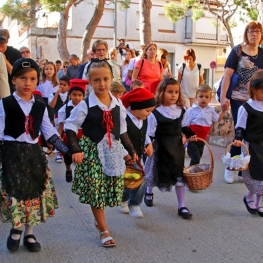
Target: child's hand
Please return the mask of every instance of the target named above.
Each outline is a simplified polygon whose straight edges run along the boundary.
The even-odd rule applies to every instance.
[[[135,154],[133,154],[131,161],[133,163],[134,163],[138,160],[138,156],[135,152]]]
[[[241,147],[242,145],[242,141],[238,140],[234,140],[233,145],[237,147]]]
[[[189,139],[188,137],[188,142],[197,141],[197,137],[198,136],[195,135],[191,136]]]
[[[57,93],[58,96],[62,91],[62,90],[63,89],[59,88],[56,93]]]
[[[129,154],[124,157],[125,163],[126,164],[131,164],[132,163],[132,159],[130,155]]]
[[[153,155],[153,148],[152,143],[150,143],[144,148],[144,152],[148,157],[149,155],[149,157]]]
[[[80,164],[82,161],[84,157],[84,152],[78,152],[80,153],[76,153],[72,154],[72,162],[78,164]]]

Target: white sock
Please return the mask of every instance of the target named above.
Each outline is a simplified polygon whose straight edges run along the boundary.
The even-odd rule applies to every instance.
[[[12,234],[11,237],[13,240],[19,240],[21,236],[20,234]],[[21,231],[24,229],[21,227],[17,228],[14,229],[16,230],[20,230]]]
[[[25,231],[24,236],[26,237],[28,235],[33,235],[33,227],[28,225],[25,226]],[[30,243],[35,243],[36,242],[33,238],[29,238],[26,240]]]

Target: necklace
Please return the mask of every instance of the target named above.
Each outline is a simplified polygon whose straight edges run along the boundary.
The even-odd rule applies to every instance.
[[[254,56],[250,56],[251,58],[256,59],[258,58],[258,53]]]

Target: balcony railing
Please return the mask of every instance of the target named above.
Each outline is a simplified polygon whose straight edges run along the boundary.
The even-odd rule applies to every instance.
[[[202,40],[213,40],[217,41],[219,37],[219,41],[227,42],[228,40],[228,36],[227,34],[223,35],[219,35],[219,36],[217,34],[202,33],[194,32],[196,33],[189,32],[185,32],[185,39],[192,39],[193,36],[195,39]],[[192,35],[195,34],[195,37]]]

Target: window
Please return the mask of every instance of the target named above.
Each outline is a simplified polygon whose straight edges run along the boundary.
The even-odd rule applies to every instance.
[[[171,33],[175,33],[175,24],[169,21],[167,17],[163,14],[159,14],[158,17],[158,32]]]

